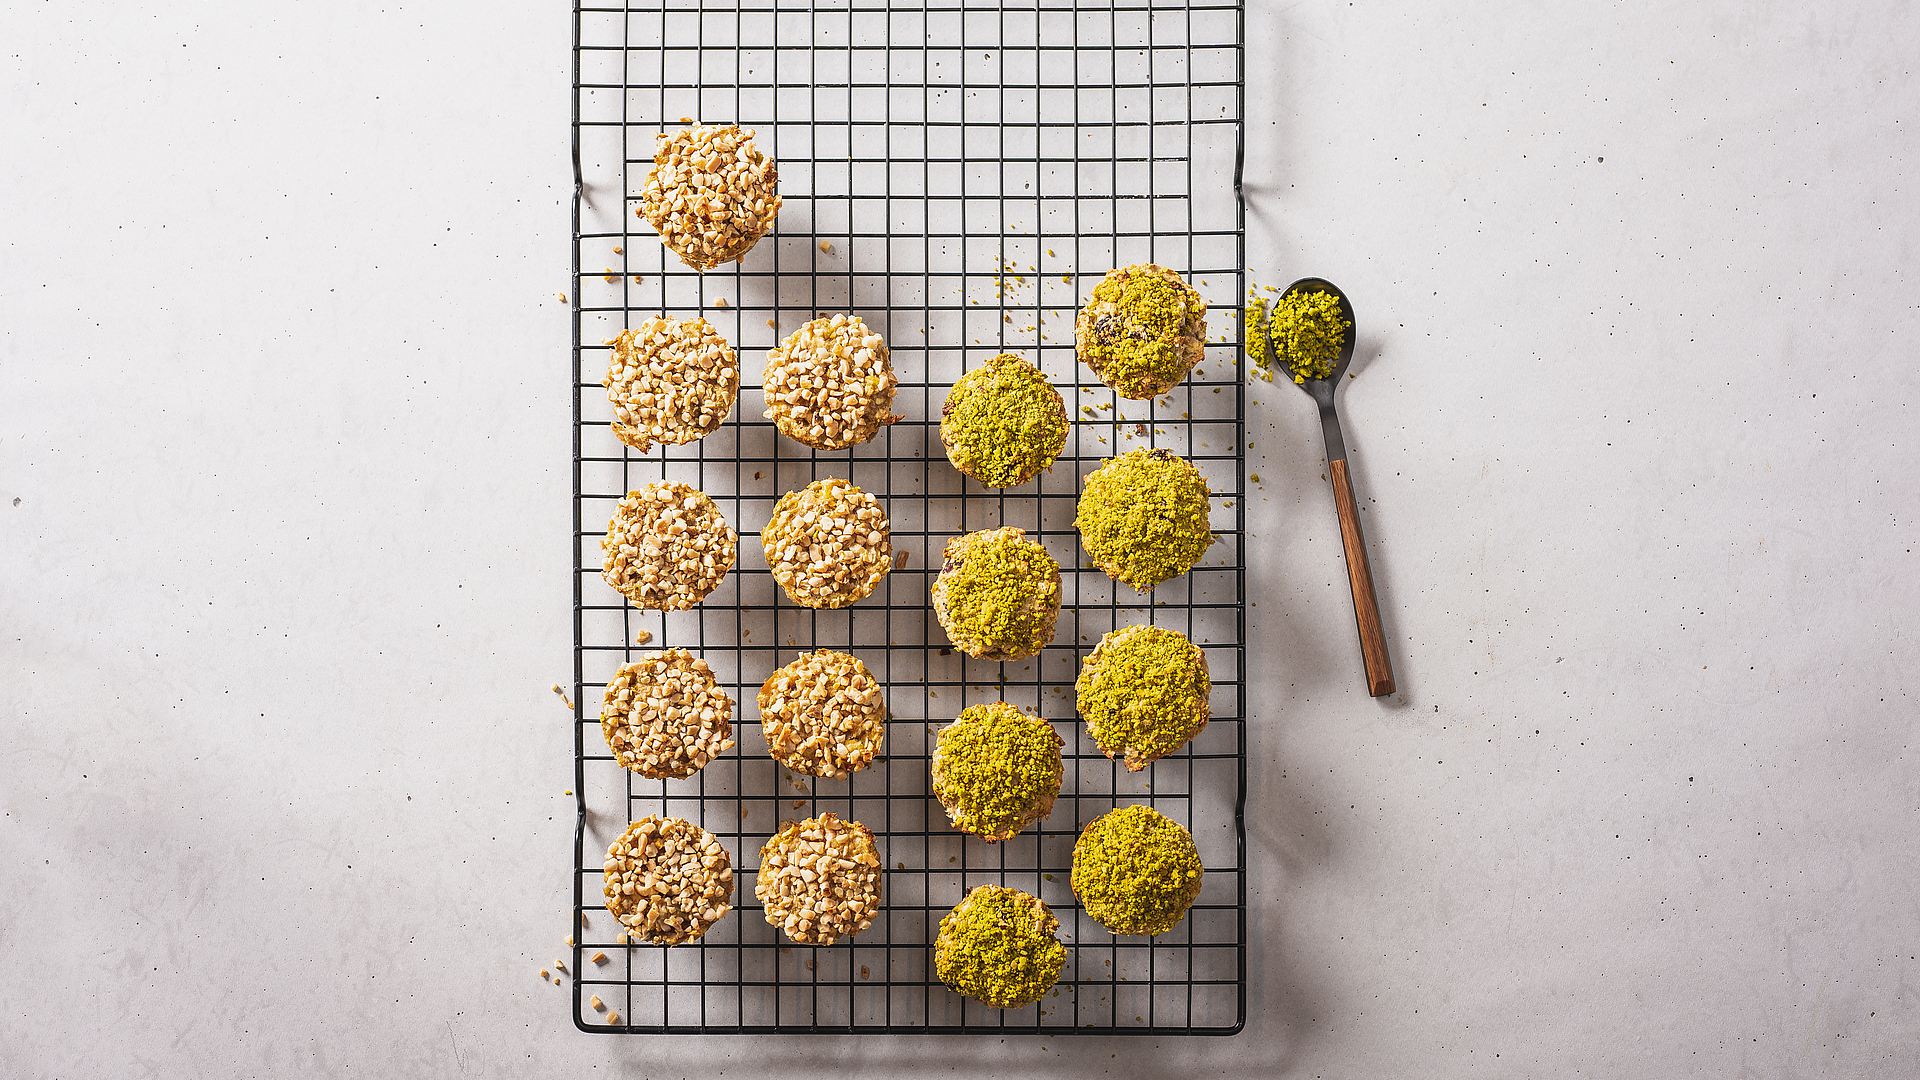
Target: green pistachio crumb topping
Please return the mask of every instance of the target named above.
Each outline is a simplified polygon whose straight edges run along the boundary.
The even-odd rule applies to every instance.
[[[1130,399],[1153,397],[1180,382],[1204,352],[1206,301],[1173,271],[1151,263],[1112,270],[1093,290],[1091,298],[1076,321],[1077,355],[1106,383]]]
[[[1143,592],[1190,569],[1213,541],[1209,520],[1209,491],[1197,468],[1166,450],[1139,448],[1108,461],[1087,477],[1074,520],[1089,556],[1111,576]]]
[[[1095,741],[1109,757],[1122,757],[1129,770],[1136,771],[1181,747],[1203,728],[1209,719],[1209,674],[1203,651],[1181,633],[1157,626],[1132,626],[1106,634],[1086,661],[1076,683],[1077,707]]]
[[[995,1008],[1020,1008],[1039,1000],[1057,981],[1065,961],[1065,949],[1056,936],[1059,923],[1043,900],[1021,891],[984,884],[973,890],[941,920],[935,944],[936,975],[946,986]]]
[[[1271,382],[1275,373],[1266,359],[1268,341],[1278,361],[1296,383],[1331,376],[1351,323],[1343,317],[1337,296],[1324,291],[1286,293],[1274,302],[1269,315],[1262,300],[1248,306],[1248,349],[1254,356],[1260,377]],[[1260,338],[1258,351],[1254,351],[1256,332]]]
[[[1150,807],[1137,805],[1115,809],[1086,825],[1074,848],[1070,884],[1087,914],[1117,934],[1153,936],[1169,931],[1180,922],[1200,891],[1203,869],[1194,840],[1186,828]]]
[[[1023,484],[1050,467],[1064,445],[1068,424],[1060,395],[1038,369],[1017,355],[999,354],[983,366],[962,375],[948,395],[939,428],[953,466],[989,487],[1002,488]]]
[[[945,563],[935,585],[935,612],[953,642],[971,655],[994,660],[1012,660],[1038,652],[1051,640],[1060,604],[1059,565],[1040,543],[1026,540],[1024,530],[1007,527],[966,534],[949,541],[944,550]]]
[[[934,791],[956,828],[995,842],[1015,836],[1028,824],[1050,813],[1059,790],[1062,775],[1061,740],[1052,724],[1002,701],[970,706],[938,734],[932,765]]]

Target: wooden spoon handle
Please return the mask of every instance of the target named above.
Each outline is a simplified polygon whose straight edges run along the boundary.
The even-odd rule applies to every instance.
[[[1395,687],[1370,568],[1346,459],[1331,460],[1329,472],[1335,498],[1369,692],[1376,697],[1394,693]]]

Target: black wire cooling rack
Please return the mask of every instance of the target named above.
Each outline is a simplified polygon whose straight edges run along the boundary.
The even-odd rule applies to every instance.
[[[1246,1018],[1243,394],[1238,340],[1245,223],[1236,195],[1243,84],[1242,10],[1227,1],[990,4],[741,1],[575,8],[575,733],[579,822],[574,854],[574,1021],[585,1031],[720,1033],[983,1033],[1232,1034]],[[751,376],[777,339],[817,313],[853,311],[886,337],[899,378],[896,425],[848,452],[813,452],[774,433],[758,383],[746,382],[727,424],[697,443],[636,454],[614,439],[602,386],[609,337],[646,316],[703,314],[732,342]],[[702,275],[683,266],[634,212],[658,132],[686,120],[741,123],[777,162],[785,202],[776,228],[739,263]],[[1083,477],[1108,457],[1136,446],[1166,447],[1195,462],[1210,483],[1216,541],[1201,566],[1145,595],[1115,584],[1086,561],[1071,521]],[[1133,775],[1101,755],[1075,714],[1073,684],[1082,659],[1107,630],[1146,621],[1173,627],[1204,646],[1212,670],[1212,724],[1185,750]],[[1065,739],[1063,792],[1050,817],[998,846],[953,831],[929,791],[932,733],[967,704],[1003,698],[1050,719]],[[989,664],[950,650],[927,602],[946,539],[1001,524],[1023,527],[1062,563],[1064,604],[1054,644],[1029,661]],[[1150,260],[1177,269],[1210,300],[1208,355],[1181,386],[1151,403],[1121,400],[1074,361],[1073,315],[1108,268]],[[635,610],[599,579],[599,541],[618,498],[655,479],[682,479],[711,494],[743,537],[736,569],[702,606],[677,614]],[[697,944],[668,948],[622,943],[600,900],[603,852],[629,821],[651,812],[686,817],[719,836],[736,865],[735,909]],[[1079,911],[1067,877],[1077,828],[1113,806],[1149,802],[1193,831],[1207,870],[1200,898],[1183,924],[1157,939],[1117,938]],[[706,659],[736,703],[735,748],[686,781],[645,781],[614,763],[597,726],[603,683],[640,651],[687,647]],[[886,854],[884,909],[868,930],[831,948],[794,946],[766,923],[752,891],[760,846],[783,822],[830,811],[870,826]],[[756,535],[780,494],[824,477],[844,477],[882,496],[891,518],[897,568],[859,605],[826,612],[791,605],[771,578]],[[843,782],[790,775],[767,755],[754,696],[774,668],[819,645],[852,651],[884,682],[892,718],[882,761]],[[946,463],[936,428],[947,390],[962,371],[1003,350],[1033,359],[1062,392],[1075,425],[1052,472],[1007,493],[982,488]],[[932,976],[932,942],[943,913],[983,882],[1038,894],[1059,916],[1069,957],[1057,989],[1034,1007],[997,1011],[949,991]]]

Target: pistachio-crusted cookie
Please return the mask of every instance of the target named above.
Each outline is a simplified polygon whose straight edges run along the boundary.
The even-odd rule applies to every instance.
[[[650,815],[634,822],[610,847],[603,869],[603,892],[608,910],[630,936],[652,944],[673,945],[697,940],[730,909],[734,883],[729,855],[711,833],[683,819]]]
[[[1062,779],[1061,739],[1052,724],[1003,701],[966,707],[954,722],[939,731],[931,765],[933,790],[956,829],[978,835],[991,844],[1011,838],[1052,811]]]
[[[716,430],[732,410],[740,383],[738,363],[734,351],[713,326],[700,316],[685,321],[653,316],[607,342],[612,348],[608,371],[602,380],[615,413],[610,430],[624,443],[644,453],[650,450],[654,441],[674,445],[690,442]]]
[[[1177,385],[1204,355],[1206,301],[1173,270],[1151,263],[1110,270],[1078,315],[1075,328],[1077,356],[1107,385],[1129,399],[1149,399]]]
[[[878,912],[882,888],[881,862],[871,831],[859,822],[843,821],[830,812],[813,819],[786,825],[762,846],[755,890],[769,924],[781,929],[789,939],[799,944],[826,946],[867,929]]]
[[[1026,483],[1051,466],[1064,445],[1068,426],[1062,398],[1042,373],[1025,359],[1001,353],[956,381],[943,407],[939,433],[951,464],[988,487],[1005,488]]]
[[[1090,558],[1110,576],[1144,592],[1191,569],[1214,540],[1209,523],[1209,490],[1197,467],[1166,450],[1139,448],[1109,460],[1086,478],[1074,520]]]
[[[1157,626],[1135,625],[1107,633],[1086,660],[1076,683],[1077,707],[1093,738],[1109,758],[1120,760],[1134,772],[1182,747],[1205,727],[1209,719],[1210,676],[1204,652],[1181,633]]]
[[[813,608],[836,608],[853,604],[868,595],[893,566],[889,519],[877,498],[846,480],[836,478],[812,482],[807,487],[782,496],[762,534],[763,552],[775,578],[792,601]]]
[[[770,675],[757,695],[761,721],[771,756],[791,770],[819,777],[845,779],[850,772],[865,769],[872,763],[882,746],[888,716],[879,684],[859,659],[844,652],[822,649],[802,656]]]
[[[642,654],[638,660],[621,666],[606,687],[601,708],[601,726],[616,760],[626,768],[652,779],[685,778],[734,745],[731,735],[732,699],[718,687],[706,662],[683,648]]]
[[[632,491],[618,503],[602,543],[604,559],[603,579],[639,607],[671,611],[687,609],[700,602],[724,577],[735,561],[738,536],[711,499],[703,492],[681,481],[658,481]]]
[[[783,201],[777,190],[778,173],[772,162],[753,144],[753,133],[732,125],[696,125],[657,134],[653,169],[648,173],[637,212],[660,232],[662,242],[692,268],[705,271],[727,261],[741,259],[772,226]]]
[[[1065,962],[1065,949],[1056,936],[1059,923],[1045,902],[1027,893],[993,885],[977,886],[941,920],[934,948],[936,975],[948,988],[996,1008],[1021,1008],[1038,1000],[1056,983]]]
[[[954,645],[972,657],[998,661],[1016,660],[1039,652],[1052,640],[1061,602],[1059,565],[1040,543],[1026,540],[1024,529],[1005,527],[969,533],[949,540],[944,549],[944,563],[931,590],[931,607]]]
[[[1203,871],[1195,842],[1186,828],[1150,807],[1137,804],[1112,810],[1085,826],[1073,851],[1071,885],[1087,914],[1116,934],[1153,936],[1167,932],[1181,921],[1200,891]]]
[[[870,331],[860,317],[838,314],[808,321],[770,351],[763,381],[767,407],[765,414],[781,433],[815,449],[838,450],[871,440],[880,429],[902,418],[890,412],[898,381],[890,362],[890,350],[880,334]]]

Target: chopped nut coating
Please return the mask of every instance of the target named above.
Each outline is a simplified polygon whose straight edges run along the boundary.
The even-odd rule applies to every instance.
[[[743,257],[773,225],[783,200],[777,190],[778,171],[753,143],[753,134],[734,125],[699,125],[656,135],[655,167],[649,172],[637,212],[660,232],[663,243],[691,267],[703,271]]]
[[[776,580],[794,602],[814,608],[839,608],[866,597],[892,567],[891,526],[878,499],[844,479],[816,481],[803,489],[781,497],[762,536],[764,554]]]
[[[682,321],[657,316],[621,333],[607,343],[612,346],[608,370],[602,381],[614,411],[611,431],[624,443],[644,453],[656,442],[675,445],[691,442],[717,429],[733,408],[741,377],[735,352],[717,330],[702,317]]]
[[[830,812],[786,827],[762,847],[755,893],[765,910],[765,919],[797,944],[830,945],[867,928],[877,913],[881,894],[881,861],[869,829],[858,822],[844,822]]]
[[[638,660],[622,666],[608,683],[601,707],[601,727],[616,760],[626,768],[653,779],[688,777],[734,745],[730,723],[734,706],[730,697],[718,687],[707,663],[683,648],[642,654]]]
[[[633,823],[608,849],[603,887],[607,908],[631,937],[654,944],[671,945],[695,941],[732,907],[733,875],[728,855],[711,833],[683,819],[650,815]]]
[[[890,413],[897,383],[886,342],[857,316],[838,314],[808,321],[771,350],[763,380],[767,407],[765,414],[781,433],[815,449],[842,449],[871,440],[882,428],[901,418]]]
[[[822,650],[803,656],[772,674],[758,694],[762,726],[773,758],[792,770],[815,776],[843,779],[851,772],[867,768],[877,756],[884,738],[887,714],[879,685],[861,661],[845,652]]]
[[[735,563],[738,536],[709,497],[689,484],[662,480],[632,491],[618,504],[602,542],[604,561],[602,578],[638,607],[670,611],[691,608],[713,590]]]

